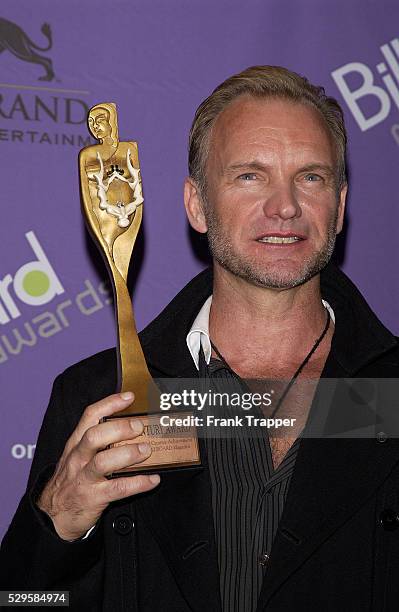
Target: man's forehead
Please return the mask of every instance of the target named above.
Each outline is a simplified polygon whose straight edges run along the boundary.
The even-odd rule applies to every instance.
[[[298,122],[299,118],[307,124],[314,124],[315,127],[325,127],[322,116],[317,109],[305,103],[293,101],[287,99],[274,97],[256,98],[252,96],[247,95],[239,97],[229,104],[219,115],[215,120],[214,131],[223,130],[233,127],[236,128],[252,126],[262,128],[262,126],[276,130],[289,127],[294,128],[301,129],[303,124]]]
[[[293,141],[297,142],[301,145],[328,147],[332,144],[331,137],[325,125],[324,120],[318,110],[306,104],[280,98],[256,98],[246,95],[234,100],[216,119],[212,131],[210,150],[215,149],[233,148],[237,145],[244,146],[258,143]]]

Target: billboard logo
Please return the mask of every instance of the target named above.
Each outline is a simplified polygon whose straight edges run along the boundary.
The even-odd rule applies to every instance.
[[[39,306],[50,302],[55,296],[64,293],[64,289],[38,240],[33,231],[29,231],[24,235],[31,247],[36,259],[23,265],[18,269],[13,278],[11,274],[7,274],[0,282],[0,324],[7,324],[12,319],[18,318],[21,314],[15,299],[10,291],[11,286],[16,297],[23,303],[33,306]]]
[[[37,237],[33,231],[29,231],[24,235],[33,253],[31,260],[21,266],[13,275],[8,273],[0,281],[0,328],[12,322],[5,334],[0,332],[0,364],[6,363],[10,356],[16,357],[25,349],[34,347],[43,339],[47,339],[69,328],[76,314],[90,316],[102,310],[112,304],[112,293],[108,282],[101,281],[98,286],[94,286],[90,279],[84,280],[82,288],[75,296],[65,296],[65,291],[54,269]],[[18,326],[12,327],[13,321],[21,316],[20,307],[21,303],[31,306],[39,307],[50,303],[51,310],[38,310],[30,320],[18,320]],[[61,301],[57,296],[62,296]]]
[[[360,62],[351,62],[335,70],[331,74],[339,90],[362,131],[366,131],[384,121],[390,112],[393,102],[399,111],[399,39],[395,38],[388,43],[381,46],[380,50],[384,60],[376,65],[376,69],[382,81],[383,86],[374,82],[374,74],[369,66]],[[366,114],[359,104],[361,100],[365,101],[366,98],[373,101],[375,112]],[[357,81],[357,85],[353,86],[353,80]]]
[[[52,46],[52,37],[50,25],[45,22],[42,26],[41,31],[48,41],[46,46],[42,47],[33,42],[20,26],[4,18],[0,18],[0,52],[7,50],[19,59],[31,63],[40,65],[45,69],[45,74],[37,78],[43,81],[52,81],[55,77],[52,64],[52,60],[40,54],[50,50]]]

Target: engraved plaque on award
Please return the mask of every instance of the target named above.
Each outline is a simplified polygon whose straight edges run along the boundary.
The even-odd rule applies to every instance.
[[[201,464],[196,428],[192,426],[175,426],[171,429],[162,425],[160,421],[159,393],[148,369],[137,333],[131,301],[127,285],[127,275],[135,241],[141,224],[143,207],[142,183],[139,164],[137,142],[119,142],[116,106],[112,103],[101,103],[91,108],[88,118],[89,130],[99,143],[82,149],[79,156],[80,179],[83,213],[91,234],[106,262],[114,290],[115,309],[118,341],[118,391],[133,391],[136,399],[130,406],[111,418],[121,418],[129,416],[139,416],[144,423],[144,433],[133,440],[127,440],[120,444],[146,442],[151,444],[152,455],[140,464],[127,467],[109,476],[113,477],[142,472],[152,473],[161,470],[197,466]],[[185,417],[191,413],[178,413],[178,417]]]

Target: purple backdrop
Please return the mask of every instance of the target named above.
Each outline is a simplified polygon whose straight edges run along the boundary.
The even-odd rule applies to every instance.
[[[25,486],[37,434],[55,375],[75,361],[114,344],[113,315],[104,284],[106,273],[98,254],[89,248],[80,213],[77,166],[77,152],[86,143],[85,108],[102,101],[114,101],[118,104],[121,140],[138,140],[145,196],[144,255],[134,297],[137,324],[141,329],[204,264],[194,256],[182,207],[182,184],[186,171],[186,138],[195,108],[214,86],[233,73],[252,64],[277,64],[289,67],[324,85],[328,93],[338,98],[345,110],[350,141],[350,193],[343,267],[354,280],[385,324],[399,333],[396,226],[399,221],[397,186],[399,134],[399,3],[382,0],[340,0],[330,4],[314,0],[245,0],[190,0],[123,0],[108,2],[70,0],[66,5],[43,0],[3,1],[0,18],[0,82],[0,128],[2,204],[0,258],[0,363],[2,426],[0,453],[3,492],[0,513],[0,537],[6,528]],[[50,23],[53,46],[40,52],[25,37],[41,48],[49,46],[41,27]],[[35,63],[23,61],[21,53],[34,59]]]

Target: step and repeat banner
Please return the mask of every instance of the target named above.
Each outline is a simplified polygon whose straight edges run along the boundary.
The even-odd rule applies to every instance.
[[[350,194],[345,231],[338,245],[338,259],[385,324],[399,334],[398,228],[399,224],[399,3],[382,0],[342,0],[329,3],[316,0],[138,0],[94,1],[2,0],[0,11],[0,175],[1,196],[0,285],[1,477],[0,538],[5,531],[24,489],[40,426],[54,377],[69,365],[116,342],[111,293],[103,261],[88,236],[81,218],[77,158],[80,149],[92,143],[85,123],[88,108],[99,102],[115,102],[118,106],[120,140],[138,140],[145,201],[143,230],[133,258],[132,286],[138,328],[144,327],[189,279],[206,265],[203,244],[193,238],[183,213],[182,186],[187,166],[187,135],[196,107],[224,78],[253,64],[280,64],[305,75],[339,100],[345,111],[350,142],[349,155]]]

